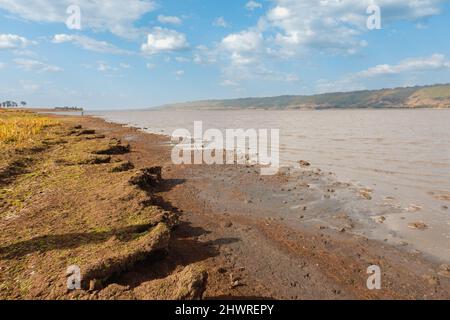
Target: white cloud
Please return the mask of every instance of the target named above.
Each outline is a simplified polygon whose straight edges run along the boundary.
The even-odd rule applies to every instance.
[[[230,34],[223,39],[222,42],[223,47],[230,51],[235,52],[249,52],[253,51],[257,49],[261,46],[263,38],[262,39],[262,34],[257,31],[247,30],[248,31],[243,31],[239,33]]]
[[[146,68],[150,70],[152,70],[156,68],[156,65],[151,63],[146,63]]]
[[[1,69],[5,68],[5,64],[1,62],[0,63],[0,69]]]
[[[69,15],[65,12],[70,5],[77,4],[81,9],[82,29],[92,29],[98,31],[108,31],[119,36],[128,37],[136,37],[137,33],[134,27],[134,23],[143,17],[145,14],[154,10],[156,6],[154,0],[109,0],[106,5],[104,0],[60,0],[56,1],[50,0],[0,0],[0,8],[5,10],[28,21],[52,23],[65,23]]]
[[[248,30],[238,33],[230,34],[223,39],[221,43],[221,47],[228,51],[230,59],[232,64],[236,66],[247,65],[253,63],[257,60],[257,56],[260,55],[263,42],[263,35],[256,30]]]
[[[262,4],[258,2],[252,0],[252,1],[247,2],[246,5],[246,9],[252,11],[256,10],[257,9],[262,8]]]
[[[126,63],[121,63],[119,64],[120,68],[124,69],[128,69],[132,67],[128,64]]]
[[[260,20],[259,25],[265,31],[275,33],[275,36],[270,38],[273,46],[277,47],[277,53],[282,56],[293,56],[303,50],[310,49],[328,50],[348,54],[353,54],[368,44],[359,38],[368,31],[366,24],[369,15],[365,12],[373,0],[347,0],[343,1],[329,0],[304,0],[300,1],[292,0],[274,0],[275,6],[267,12],[266,16]],[[394,21],[417,21],[438,14],[443,0],[417,0],[413,1],[401,0],[377,0],[376,4],[381,7],[382,19],[383,26]]]
[[[24,48],[32,44],[35,44],[35,42],[27,40],[27,39],[21,36],[16,35],[12,34],[0,34],[0,50],[5,49],[15,49]]]
[[[291,12],[289,8],[280,6],[276,6],[276,7],[272,9],[269,11],[267,17],[268,15],[269,20],[274,21],[280,21],[286,19],[287,19],[291,16]]]
[[[182,20],[178,17],[174,16],[171,16],[159,15],[158,18],[157,18],[160,23],[167,24],[179,25],[182,24]]]
[[[186,49],[189,45],[184,34],[178,32],[174,30],[171,30],[159,27],[155,27],[152,31],[148,36],[147,43],[145,43],[141,46],[141,50],[145,53],[150,54],[156,54],[162,52],[178,51]]]
[[[58,72],[63,71],[63,69],[56,66],[50,65],[36,60],[24,59],[15,59],[14,61],[19,68],[26,71],[35,71],[39,73],[46,72]]]
[[[213,25],[213,26],[225,28],[227,28],[229,25],[225,19],[223,18],[225,17],[218,17],[214,20]]]
[[[95,39],[85,36],[79,35],[57,34],[53,37],[52,42],[57,44],[70,42],[86,50],[103,53],[120,54],[129,54],[130,52],[120,49],[113,45],[104,41],[99,41]]]
[[[203,46],[199,47],[194,51],[193,62],[199,64],[220,63],[223,78],[234,83],[247,79],[257,79],[281,81],[298,81],[299,79],[295,72],[284,72],[277,66],[270,63],[273,58],[290,59],[295,58],[312,50],[336,54],[353,55],[370,44],[362,37],[369,32],[366,22],[368,18],[367,9],[373,0],[347,0],[343,1],[331,0],[272,0],[273,5],[254,27],[227,35],[216,45],[211,50]],[[443,0],[417,0],[412,2],[404,0],[378,0],[377,4],[382,8],[383,27],[394,21],[410,21],[415,24],[428,17],[439,14]],[[347,79],[338,85],[349,85],[352,79]],[[323,82],[318,84],[323,88],[332,84]],[[248,5],[255,9],[260,7],[255,5]],[[379,66],[380,70],[387,66]]]
[[[423,73],[438,71],[448,72],[450,69],[450,60],[445,57],[447,56],[440,54],[434,54],[427,57],[418,57],[405,59],[396,64],[380,64],[362,71],[345,75],[345,76],[340,79],[333,81],[322,79],[317,82],[316,89],[318,93],[329,92],[348,91],[363,90],[367,88],[366,83],[375,80],[379,80],[380,78],[384,81],[386,80],[381,77],[389,76],[393,82],[401,80],[409,86],[414,85],[408,82],[414,78],[414,73],[418,72]]]
[[[358,73],[358,76],[367,78],[388,75],[402,74],[403,73],[428,71],[446,69],[450,69],[450,61],[444,55],[440,54],[434,54],[428,57],[414,58],[410,58],[406,59],[395,65],[381,64]]]

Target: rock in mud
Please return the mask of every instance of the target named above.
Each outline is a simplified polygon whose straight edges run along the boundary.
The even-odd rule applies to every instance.
[[[233,225],[233,223],[229,221],[227,222],[225,222],[223,226],[225,227],[223,228],[231,228]]]
[[[101,150],[96,151],[95,154],[108,155],[117,155],[126,154],[130,152],[132,147],[128,144],[123,146],[120,140],[113,140],[107,147]]]
[[[372,198],[371,191],[367,190],[363,189],[365,190],[360,190],[360,196],[367,200],[372,200]]]
[[[153,168],[149,168],[143,169],[133,175],[130,180],[129,179],[130,184],[138,186],[142,188],[147,188],[159,183],[162,181],[162,167],[151,167]]]
[[[307,161],[303,160],[301,160],[297,162],[301,165],[299,166],[305,167],[307,167],[311,166],[311,163]]]
[[[381,216],[377,218],[376,221],[381,224],[385,222],[386,220],[387,219],[383,216]]]
[[[425,230],[429,227],[423,222],[415,222],[408,224],[408,227],[412,229],[423,230]]]
[[[78,136],[83,135],[91,135],[96,133],[96,131],[91,129],[86,129],[79,131],[77,134]]]
[[[99,164],[103,164],[110,163],[111,161],[111,157],[109,156],[105,156],[97,155],[99,156],[94,156],[80,161],[78,164],[82,165],[85,164],[93,164],[91,165]]]
[[[134,169],[134,165],[130,162],[128,161],[124,161],[126,162],[122,162],[115,165],[114,166],[111,170],[111,172],[116,173],[128,171]]]
[[[223,267],[219,267],[218,269],[217,267],[217,272],[221,274],[225,274],[227,271],[227,269]]]

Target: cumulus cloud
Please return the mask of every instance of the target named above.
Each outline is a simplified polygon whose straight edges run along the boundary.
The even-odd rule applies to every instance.
[[[145,53],[150,54],[155,54],[163,52],[178,51],[183,50],[189,47],[189,45],[184,34],[176,31],[163,28],[159,27],[154,27],[152,32],[148,34],[148,38],[146,43],[141,46],[141,50]]]
[[[214,55],[221,64],[222,68],[223,78],[235,82],[241,79],[256,79],[287,81],[298,81],[297,74],[288,72],[280,72],[279,68],[270,63],[274,58],[283,60],[296,58],[311,51],[327,52],[334,54],[353,55],[369,45],[363,37],[369,30],[367,26],[368,13],[367,8],[373,4],[373,0],[276,0],[272,0],[273,4],[259,20],[255,26],[242,31],[230,34],[223,38],[217,47],[209,51],[209,55]],[[443,0],[417,0],[412,2],[404,0],[378,0],[377,3],[381,8],[383,26],[395,21],[410,21],[416,24],[426,18],[439,14]],[[204,60],[204,52],[194,54],[194,62],[201,64]],[[369,70],[373,72],[393,72],[389,66],[378,66],[376,70]],[[251,1],[247,5],[249,9],[256,9],[261,7]],[[338,85],[348,85],[353,79],[348,78]],[[318,84],[323,88],[331,84],[325,82]]]
[[[265,45],[265,40],[262,33],[259,29],[255,28],[236,33],[233,33],[223,38],[216,53],[222,61],[224,61],[222,69],[223,77],[233,83],[237,83],[242,80],[255,79],[273,81],[297,81],[298,77],[294,74],[277,71],[266,66],[265,61],[268,55]]]
[[[95,39],[85,36],[79,35],[55,34],[53,38],[52,42],[57,44],[64,43],[72,43],[79,47],[80,47],[86,50],[102,53],[121,54],[129,54],[130,52],[120,49],[113,45],[107,42],[103,41],[99,41]]]
[[[49,0],[2,0],[0,3],[0,9],[3,9],[25,20],[36,22],[61,23],[65,23],[69,15],[65,12],[69,6],[75,4],[79,5],[81,12],[82,29],[92,29],[98,31],[108,31],[119,36],[126,37],[137,37],[137,32],[134,27],[134,23],[141,19],[145,14],[154,10],[156,6],[154,0],[109,0],[107,6],[103,0],[61,0],[57,1]]]
[[[353,54],[368,43],[358,38],[367,31],[367,21],[368,15],[366,11],[369,6],[373,4],[373,0],[347,0],[343,1],[331,0],[306,0],[302,1],[290,0],[275,0],[275,6],[269,10],[260,23],[265,29],[274,29],[276,33],[272,41],[279,49],[279,54],[284,56],[295,55],[299,50],[313,48],[323,50],[329,50]],[[400,0],[379,0],[375,3],[380,6],[382,15],[382,25],[387,24],[393,21],[399,21],[406,20],[415,21],[438,14],[443,0],[418,0],[414,1]]]
[[[222,54],[222,59],[229,60],[231,65],[228,68],[227,72],[236,75],[244,71],[244,70],[238,70],[243,68],[248,69],[252,65],[256,65],[260,64],[261,56],[263,52],[263,36],[259,31],[250,29],[237,33],[230,34],[222,39],[219,52],[223,52],[226,54]],[[249,72],[245,70],[245,72]]]
[[[239,33],[234,33],[227,36],[222,40],[222,46],[227,50],[233,53],[237,53],[238,54],[243,53],[254,52],[261,48],[263,38],[261,33],[257,31],[253,30],[247,30]]]
[[[13,34],[0,34],[0,50],[5,49],[19,49],[24,48],[32,44],[35,44],[35,42],[27,40],[27,39],[21,36]]]
[[[179,19],[181,18],[175,16],[171,16],[159,15],[158,18],[157,18],[160,23],[167,24],[179,25],[182,24],[182,19]]]
[[[50,65],[36,60],[24,59],[15,59],[14,61],[19,68],[26,71],[34,71],[39,73],[48,72],[58,72],[63,71],[63,69],[56,66]]]

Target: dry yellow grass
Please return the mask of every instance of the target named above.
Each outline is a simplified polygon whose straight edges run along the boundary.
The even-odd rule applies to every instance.
[[[17,146],[28,142],[32,142],[34,137],[48,127],[58,125],[57,121],[48,117],[38,115],[23,111],[18,111],[0,110],[0,145],[4,145],[9,144]]]

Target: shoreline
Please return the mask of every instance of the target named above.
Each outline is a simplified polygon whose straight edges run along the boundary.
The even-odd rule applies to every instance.
[[[445,263],[450,262],[450,252],[446,244],[447,238],[433,236],[432,232],[445,234],[445,229],[435,223],[430,226],[427,221],[433,220],[436,214],[441,215],[445,213],[442,208],[444,204],[434,204],[432,209],[428,207],[429,202],[416,204],[415,198],[409,200],[396,197],[400,195],[393,190],[388,191],[382,187],[372,187],[381,184],[377,179],[371,182],[367,178],[364,184],[358,179],[344,178],[327,165],[327,170],[332,170],[328,173],[332,175],[335,183],[346,183],[353,193],[345,192],[334,197],[345,202],[346,210],[355,211],[353,217],[360,220],[364,220],[365,227],[360,234],[375,240],[385,241],[389,240],[390,244],[405,246],[412,250],[421,250],[428,258]],[[153,130],[138,124],[109,120],[107,116],[92,115],[92,117],[114,124],[137,129],[143,133],[155,134],[169,140],[166,142],[170,144],[170,135],[164,131]],[[303,168],[297,162],[292,159],[282,164],[281,169],[298,170]],[[409,225],[424,221],[427,225],[426,230],[415,231],[411,232]],[[325,171],[323,167],[312,164],[310,168],[320,172]],[[359,201],[361,196],[366,200],[371,200],[366,203]],[[434,216],[427,216],[431,209]]]
[[[345,192],[345,185],[334,185],[334,192],[327,193],[328,183],[319,173],[306,170],[290,174],[283,173],[273,177],[262,178],[257,173],[254,166],[175,166],[170,163],[170,151],[163,135],[142,132],[138,129],[104,121],[95,117],[52,116],[64,122],[78,123],[108,137],[114,137],[130,144],[132,153],[121,156],[138,168],[161,166],[163,183],[161,190],[153,190],[152,195],[163,209],[177,213],[181,223],[173,232],[167,256],[158,262],[146,259],[110,280],[109,285],[94,293],[92,298],[131,297],[144,297],[149,288],[155,285],[155,279],[175,277],[191,266],[202,265],[208,274],[208,283],[203,297],[208,299],[254,297],[284,299],[368,299],[372,298],[391,299],[428,299],[449,298],[450,280],[445,276],[441,276],[441,266],[420,254],[359,236],[356,232],[359,222],[355,221],[340,208],[335,212],[332,194],[341,188]],[[381,266],[383,273],[383,290],[371,291],[365,287],[367,277],[366,268],[375,263]],[[305,200],[301,207],[292,209],[290,197],[294,194]],[[160,275],[148,274],[149,267],[154,267],[157,262]],[[308,185],[318,184],[320,188],[311,190]],[[333,225],[329,226],[326,217],[331,215]],[[288,208],[281,209],[286,203]]]

